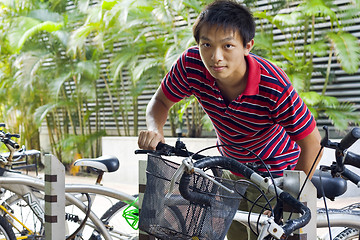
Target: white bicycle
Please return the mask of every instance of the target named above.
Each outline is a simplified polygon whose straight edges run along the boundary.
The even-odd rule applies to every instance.
[[[294,197],[281,189],[283,178],[276,178],[261,175],[248,166],[228,157],[218,156],[206,157],[198,153],[194,154],[187,151],[183,143],[178,141],[175,147],[164,145],[155,151],[148,151],[140,150],[141,153],[148,153],[147,176],[147,183],[140,218],[140,229],[160,239],[224,239],[232,220],[236,220],[250,227],[258,237],[259,240],[266,239],[287,239],[295,230],[306,226],[311,218],[311,211],[298,200],[299,195]],[[335,149],[336,161],[330,166],[321,166],[321,171],[317,171],[312,180],[314,184],[318,189],[318,198],[322,195],[332,199],[344,193],[347,179],[359,186],[360,177],[346,168],[345,164],[360,167],[360,155],[346,151],[360,136],[360,128],[355,128],[338,143],[331,142],[326,135],[322,141],[322,146]],[[359,204],[354,204],[342,209],[318,209],[315,223],[317,228],[329,227],[329,235],[327,239],[359,239],[360,217]],[[286,203],[293,207],[293,212],[300,213],[295,219],[290,219],[284,218],[281,207],[272,206],[269,198],[267,206],[261,206],[263,210],[259,213],[241,211],[237,210],[240,201],[244,199],[244,193],[251,184],[259,187],[259,195],[266,198],[265,193],[271,193],[278,203]],[[220,169],[226,169],[239,173],[252,182],[227,180],[216,176]],[[180,164],[164,158],[160,155],[184,157]],[[212,170],[211,174],[205,174],[205,170]],[[272,213],[267,215],[262,213],[267,210]],[[294,218],[295,214],[289,214]]]
[[[137,197],[118,190],[105,187],[99,184],[104,173],[116,171],[119,167],[119,160],[112,156],[104,156],[94,159],[82,159],[77,161],[74,165],[91,167],[99,174],[95,184],[65,184],[65,217],[67,229],[65,239],[86,239],[99,240],[104,239],[108,240],[113,239],[138,239],[138,232],[137,228],[138,218],[138,212]],[[8,154],[0,155],[0,162],[2,163],[0,167],[0,239],[14,240],[15,239],[45,239],[45,183],[43,179],[27,175],[11,169],[12,158],[21,158],[33,154],[38,154],[39,152],[33,150],[29,151],[14,151],[20,147],[16,142],[11,139],[14,135],[0,130],[0,142],[4,143],[10,151]],[[101,209],[96,213],[94,205],[100,205]]]

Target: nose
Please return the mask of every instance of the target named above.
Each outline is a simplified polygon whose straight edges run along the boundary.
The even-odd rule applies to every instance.
[[[219,48],[215,48],[217,49],[213,49],[215,50],[213,51],[211,59],[216,63],[223,60],[223,53],[221,49]]]

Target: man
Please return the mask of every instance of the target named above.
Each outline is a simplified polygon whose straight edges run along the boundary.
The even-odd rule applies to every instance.
[[[193,34],[198,46],[187,49],[173,66],[148,104],[146,116],[148,130],[140,132],[138,140],[139,147],[145,149],[154,149],[159,142],[164,142],[163,126],[166,122],[169,109],[177,102],[186,97],[194,95],[210,118],[215,128],[219,145],[236,145],[250,149],[263,159],[273,173],[280,174],[286,169],[294,169],[303,171],[311,176],[310,169],[320,148],[320,136],[313,117],[299,96],[295,91],[284,71],[268,61],[251,53],[254,43],[255,23],[251,13],[238,2],[230,0],[220,0],[208,5],[199,16],[193,27]],[[242,162],[257,162],[257,158],[241,148],[223,146],[218,148],[221,154],[238,160]],[[231,234],[230,230],[228,236],[229,240],[236,239],[247,239],[237,233]],[[266,171],[263,167],[259,171]]]

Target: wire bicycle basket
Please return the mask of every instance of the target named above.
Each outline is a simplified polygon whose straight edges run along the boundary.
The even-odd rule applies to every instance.
[[[218,186],[208,179],[196,173],[191,176],[189,189],[209,196],[211,200],[209,205],[194,203],[185,199],[180,195],[177,181],[175,188],[169,198],[166,196],[169,191],[170,182],[175,172],[178,168],[179,164],[154,155],[148,155],[148,160],[146,173],[147,177],[147,183],[141,210],[139,228],[149,234],[161,239],[207,239],[217,240],[224,239],[241,200],[241,195],[245,192],[247,185],[239,188],[239,183],[231,180],[213,177],[222,184],[229,188],[234,190],[236,185],[236,191],[231,193]],[[239,193],[239,189],[244,192]]]

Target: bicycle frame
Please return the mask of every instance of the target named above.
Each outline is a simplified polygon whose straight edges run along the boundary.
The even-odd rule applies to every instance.
[[[360,215],[356,215],[343,211],[345,212],[337,211],[331,211],[334,209],[329,209],[329,216],[330,226],[333,227],[349,227],[353,228],[360,229]],[[325,213],[317,213],[317,227],[320,228],[328,227],[328,223],[327,218]]]

